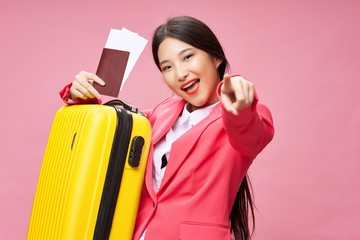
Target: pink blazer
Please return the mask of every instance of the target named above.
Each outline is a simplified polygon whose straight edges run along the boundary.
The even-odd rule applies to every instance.
[[[152,126],[153,132],[152,141],[138,215],[133,239],[139,239],[146,228],[146,240],[172,240],[176,239],[189,240],[199,239],[214,240],[231,239],[229,217],[237,192],[242,180],[253,160],[257,155],[272,139],[274,132],[271,114],[267,107],[259,103],[255,99],[254,104],[242,110],[237,117],[225,111],[220,102],[207,117],[183,135],[173,144],[164,178],[158,193],[154,192],[152,184],[153,163],[152,165],[153,147],[171,128],[184,107],[185,101],[178,97],[174,96],[160,103],[157,107],[147,114]]]
[[[235,197],[243,178],[255,157],[272,140],[274,132],[271,114],[267,107],[259,103],[256,98],[253,104],[247,108],[242,110],[237,117],[225,111],[220,102],[209,115],[173,143],[164,178],[158,193],[154,192],[152,184],[153,163],[152,159],[154,146],[171,128],[184,107],[185,101],[178,97],[174,96],[162,102],[154,109],[146,114],[151,123],[153,134],[139,209],[133,239],[138,240],[146,228],[146,240],[173,240],[177,239],[186,240],[218,240],[231,239],[229,217]],[[70,83],[60,93],[61,98],[68,104],[77,104],[68,100]],[[102,103],[96,99],[81,101],[81,103]]]

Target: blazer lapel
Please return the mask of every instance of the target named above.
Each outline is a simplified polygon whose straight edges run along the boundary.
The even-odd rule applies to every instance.
[[[155,145],[170,129],[175,123],[179,116],[182,111],[185,104],[185,101],[181,101],[177,102],[173,105],[168,108],[168,109],[164,110],[156,116],[156,120],[154,125],[152,126],[153,132],[152,139],[152,144]]]
[[[152,157],[148,159],[146,171],[146,177],[145,181],[148,191],[153,199],[154,200],[156,199],[156,195],[153,188],[152,178],[153,176],[153,159],[152,159],[153,154],[154,146],[170,129],[174,124],[182,111],[184,106],[186,102],[184,100],[180,100],[171,106],[166,109],[162,111],[156,116],[156,120],[153,126],[152,125],[152,130],[153,134],[151,138],[151,145],[149,155]]]
[[[170,179],[171,179],[174,174],[183,163],[190,152],[206,127],[214,121],[221,117],[221,104],[219,103],[213,110],[210,115],[201,121],[190,130],[188,131],[172,144],[172,148],[171,149],[169,162],[160,188],[159,193],[164,190],[161,186],[165,186]]]

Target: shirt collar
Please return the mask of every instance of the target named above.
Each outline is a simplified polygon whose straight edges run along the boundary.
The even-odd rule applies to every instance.
[[[181,125],[188,121],[189,125],[192,126],[196,125],[198,123],[210,114],[210,113],[215,107],[219,102],[217,102],[213,104],[203,108],[198,109],[192,112],[189,112],[187,108],[187,107],[189,103],[185,104],[181,115],[178,120],[180,124]]]

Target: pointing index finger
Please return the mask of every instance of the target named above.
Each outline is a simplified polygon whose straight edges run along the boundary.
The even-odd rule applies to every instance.
[[[226,73],[227,74],[224,74],[223,80],[224,84],[228,84],[231,77],[230,75]]]
[[[228,74],[224,74],[223,81],[222,91],[223,93],[231,91],[231,76]]]

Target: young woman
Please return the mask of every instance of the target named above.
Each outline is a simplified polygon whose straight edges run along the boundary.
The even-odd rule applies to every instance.
[[[274,132],[271,114],[267,107],[259,102],[252,83],[238,75],[231,76],[225,73],[228,63],[220,43],[209,27],[197,19],[187,16],[179,16],[170,19],[156,29],[152,41],[153,58],[167,85],[176,94],[162,102],[146,115],[152,126],[153,135],[134,235],[133,239],[159,240],[180,239],[192,239],[221,240],[234,238],[243,240],[250,239],[252,223],[248,220],[254,217],[253,204],[246,174],[253,160],[272,139]],[[93,73],[80,72],[72,83],[59,92],[66,103],[77,102],[101,102],[99,93],[92,86],[93,81],[101,84],[105,83]]]

